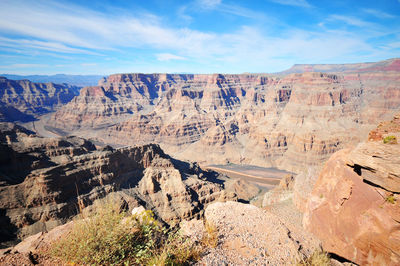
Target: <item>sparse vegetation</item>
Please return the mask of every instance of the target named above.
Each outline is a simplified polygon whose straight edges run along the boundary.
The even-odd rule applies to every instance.
[[[391,136],[387,136],[383,138],[383,143],[386,144],[396,144],[398,143],[397,140],[396,136],[395,136],[389,135]]]
[[[325,252],[320,250],[316,250],[312,255],[308,257],[303,259],[296,263],[297,265],[298,266],[329,266],[330,264],[330,259],[329,255]]]
[[[386,197],[385,201],[392,204],[395,204],[396,200],[393,194],[390,194],[390,195]]]
[[[58,258],[70,264],[120,265],[180,265],[199,258],[200,248],[196,246],[192,241],[180,235],[177,231],[169,232],[156,221],[151,211],[146,211],[138,215],[132,216],[128,216],[125,212],[121,212],[111,204],[102,207],[89,217],[77,220],[71,232],[62,238],[54,244],[49,252],[50,256]]]
[[[218,244],[218,232],[216,226],[211,223],[207,221],[205,224],[205,233],[201,241],[203,246],[211,248],[215,248]]]

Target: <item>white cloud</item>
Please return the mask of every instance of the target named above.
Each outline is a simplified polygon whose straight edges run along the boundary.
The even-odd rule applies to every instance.
[[[220,3],[221,5],[222,0],[197,0],[197,4],[201,7],[199,8],[208,9],[213,9],[219,5]]]
[[[81,66],[95,66],[98,64],[96,63],[81,63]]]
[[[306,0],[269,0],[272,2],[284,5],[286,5],[298,7],[303,7],[308,8],[312,7],[311,3],[310,5]]]
[[[120,15],[97,13],[78,6],[67,6],[39,0],[31,2],[29,6],[18,0],[10,1],[3,0],[0,12],[0,33],[24,36],[18,39],[0,38],[0,47],[19,51],[29,49],[70,54],[78,53],[106,54],[110,51],[133,51],[125,48],[140,48],[155,55],[157,60],[165,62],[176,60],[187,60],[193,68],[181,70],[195,72],[202,67],[210,72],[225,71],[240,72],[257,70],[274,71],[284,68],[293,63],[308,63],[329,62],[343,58],[359,61],[354,54],[369,54],[377,51],[367,43],[372,34],[362,29],[355,33],[329,30],[329,26],[337,27],[338,21],[358,27],[371,26],[372,24],[356,18],[339,15],[332,15],[322,22],[323,32],[304,31],[294,28],[287,28],[276,36],[260,26],[243,26],[228,33],[205,32],[188,28],[166,26],[159,17],[149,14],[142,16],[136,14]],[[240,7],[219,2],[216,10],[246,17],[253,17],[259,13]],[[146,65],[142,62],[135,62],[133,65],[149,69],[153,72],[157,70],[155,65]],[[286,3],[307,6],[307,1],[279,0]],[[109,64],[112,73],[130,70]],[[171,69],[163,72],[174,71],[178,73],[179,69]],[[106,70],[97,65],[103,74]],[[231,7],[223,11],[223,7]],[[108,60],[105,56],[101,60]]]
[[[156,54],[156,56],[157,60],[162,61],[179,60],[186,60],[186,58],[181,56],[176,55],[168,53],[159,53],[161,54]]]
[[[256,19],[260,20],[265,18],[265,16],[263,13],[257,12],[253,10],[236,5],[228,4],[221,4],[219,8],[218,7],[218,11],[234,15],[249,18]]]
[[[52,42],[46,41],[33,40],[23,39],[12,39],[8,38],[0,37],[0,47],[7,47],[12,48],[17,46],[21,48],[31,48],[56,52],[67,53],[84,54],[99,55],[99,54],[89,50],[80,49],[69,47],[61,43]]]
[[[363,9],[364,12],[371,15],[381,19],[391,19],[397,17],[393,15],[379,10],[373,9]]]

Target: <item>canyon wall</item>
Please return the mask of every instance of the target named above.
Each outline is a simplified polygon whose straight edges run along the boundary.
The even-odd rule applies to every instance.
[[[196,164],[176,160],[165,154],[159,146],[154,144],[116,149],[107,146],[98,150],[91,142],[78,137],[55,138],[45,138],[39,137],[22,127],[9,123],[0,123],[0,246],[38,232],[44,232],[68,221],[79,212],[106,197],[123,208],[130,209],[140,205],[153,211],[158,219],[169,224],[174,224],[185,218],[198,217],[209,203],[217,200],[236,199],[236,193],[224,191],[224,182],[217,173],[204,171]]]
[[[16,121],[25,122],[34,120],[41,115],[55,110],[62,105],[70,101],[74,96],[78,94],[79,88],[75,86],[71,86],[66,84],[42,83],[34,83],[28,80],[11,80],[4,77],[0,77],[0,121],[8,121],[6,122]]]
[[[389,117],[400,108],[400,77],[398,69],[386,68],[356,72],[329,74],[312,72],[286,75],[250,74],[233,75],[229,74],[198,75],[194,74],[115,74],[101,80],[99,85],[82,89],[80,94],[54,114],[50,120],[48,126],[61,129],[68,134],[86,136],[101,142],[114,145],[129,145],[157,143],[167,152],[178,158],[188,159],[202,163],[240,163],[264,166],[273,166],[300,173],[306,167],[319,165],[330,157],[330,155],[350,144],[354,144],[365,138],[370,130],[379,122]],[[398,64],[400,60],[396,59],[385,64]]]

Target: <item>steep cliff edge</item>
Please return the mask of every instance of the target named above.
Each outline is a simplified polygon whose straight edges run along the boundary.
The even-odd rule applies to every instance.
[[[120,74],[112,75],[100,81],[99,86],[83,88],[79,95],[53,115],[49,122],[50,126],[68,131],[72,134],[89,136],[102,142],[117,145],[123,145],[157,143],[167,152],[180,159],[188,158],[202,163],[223,164],[228,162],[266,166],[273,166],[296,172],[302,172],[305,167],[320,165],[334,153],[350,144],[357,144],[380,121],[386,119],[400,108],[400,76],[397,70],[368,72],[327,74],[313,72],[280,76],[264,74],[242,74],[238,75],[218,74],[209,75],[169,74]]]
[[[70,101],[78,92],[79,88],[75,86],[70,86],[65,84],[43,83],[36,83],[26,80],[11,80],[4,77],[0,77],[0,122],[5,121],[20,121],[22,122],[31,121],[41,115],[55,110]]]
[[[389,143],[387,137],[392,140],[399,137],[400,131],[400,120],[398,114],[392,121],[382,123],[370,133],[368,142],[361,143],[353,149],[345,149],[334,154],[325,165],[315,185],[308,203],[303,222],[305,227],[321,239],[324,249],[361,265],[399,265],[400,259],[400,145],[393,141]]]
[[[4,243],[25,237],[34,233],[46,231],[66,222],[84,208],[105,197],[112,197],[121,203],[121,208],[131,208],[141,205],[152,210],[159,219],[169,224],[173,224],[184,218],[194,217],[200,215],[207,204],[216,200],[235,199],[236,195],[225,192],[223,184],[216,173],[202,171],[196,164],[175,160],[164,153],[159,146],[154,144],[116,149],[109,147],[98,149],[89,141],[77,137],[57,138],[42,138],[23,128],[10,123],[0,123],[0,241]]]

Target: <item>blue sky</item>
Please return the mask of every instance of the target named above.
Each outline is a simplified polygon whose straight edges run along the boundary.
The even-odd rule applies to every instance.
[[[284,70],[296,63],[345,63],[377,61],[400,56],[400,0],[336,0],[266,0],[252,1],[205,0],[181,1],[177,0],[97,1],[84,0],[78,1],[0,0],[0,73],[21,74],[102,74],[138,72],[149,73],[159,72],[178,73],[219,73],[274,72]]]

